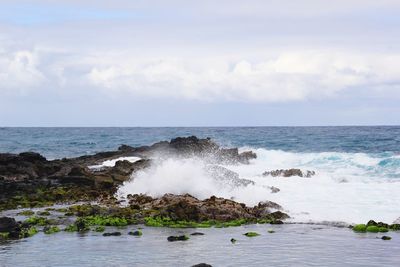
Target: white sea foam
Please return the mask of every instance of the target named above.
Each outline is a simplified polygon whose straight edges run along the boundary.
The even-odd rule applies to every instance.
[[[96,165],[88,166],[89,169],[101,169],[105,167],[114,167],[117,161],[121,161],[126,160],[132,163],[133,163],[141,159],[142,158],[136,157],[119,157],[119,158],[108,160],[105,161],[100,164]]]
[[[269,200],[279,203],[292,217],[292,221],[301,222],[341,221],[349,223],[361,223],[372,219],[384,221],[390,223],[400,217],[400,165],[395,164],[399,159],[399,155],[371,155],[360,153],[338,153],[334,152],[312,153],[296,153],[273,150],[255,149],[258,157],[248,165],[223,166],[238,173],[241,178],[252,179],[256,183],[252,185],[235,187],[225,186],[211,177],[204,169],[205,163],[198,159],[170,159],[157,163],[149,169],[136,173],[133,180],[124,184],[119,190],[118,195],[123,196],[135,193],[144,193],[154,196],[160,196],[166,193],[182,194],[188,193],[202,199],[214,195],[233,199],[250,205],[254,205],[261,201]],[[292,177],[288,178],[276,177],[266,177],[260,176],[265,170],[297,168],[316,171],[316,175],[311,178]],[[270,186],[278,187],[281,191],[277,193],[271,193]]]

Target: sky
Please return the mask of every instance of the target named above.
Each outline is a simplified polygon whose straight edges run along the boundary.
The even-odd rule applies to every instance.
[[[333,1],[307,0],[284,0],[154,1],[44,0],[40,1],[2,0],[0,4],[0,126],[265,126],[326,125],[400,125],[400,0],[337,0]]]

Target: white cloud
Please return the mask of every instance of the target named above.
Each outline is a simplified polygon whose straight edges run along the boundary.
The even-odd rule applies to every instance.
[[[95,86],[105,89],[112,93],[119,92],[145,96],[168,97],[209,101],[234,101],[267,102],[299,101],[314,98],[320,98],[329,97],[343,91],[350,90],[354,87],[366,86],[366,93],[392,83],[396,83],[400,73],[400,55],[366,55],[351,53],[314,52],[293,52],[291,53],[283,53],[269,59],[258,62],[243,60],[232,63],[228,60],[220,62],[199,60],[182,60],[140,61],[130,60],[126,62],[105,64],[99,67],[93,67],[88,76],[89,81]]]
[[[45,80],[44,74],[39,70],[38,65],[39,63],[38,58],[32,51],[21,50],[10,54],[4,52],[0,54],[0,89],[7,90],[17,91],[18,93],[25,92],[30,89],[39,85]]]

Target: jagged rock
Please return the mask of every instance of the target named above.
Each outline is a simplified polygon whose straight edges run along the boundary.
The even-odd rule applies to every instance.
[[[263,176],[282,177],[290,177],[295,176],[309,178],[315,175],[315,171],[310,171],[308,170],[304,172],[299,169],[285,169],[287,170],[279,169],[281,170],[267,171],[262,174]]]
[[[166,194],[160,198],[153,198],[143,195],[132,195],[127,198],[132,208],[140,208],[146,210],[157,210],[161,216],[169,217],[173,220],[192,221],[200,222],[209,220],[228,221],[239,219],[252,219],[270,217],[268,218],[274,219],[274,215],[271,215],[271,211],[282,209],[279,205],[273,202],[264,202],[254,207],[246,207],[245,204],[236,202],[232,200],[222,198],[218,198],[214,196],[204,200],[200,200],[188,194],[181,195]],[[282,213],[274,214],[281,219],[289,218]]]
[[[49,160],[37,153],[31,152],[26,152],[18,154],[0,153],[0,210],[4,209],[17,208],[18,206],[31,207],[50,204],[54,202],[66,201],[93,200],[98,200],[99,197],[112,196],[117,190],[118,186],[131,178],[132,173],[150,166],[152,161],[148,158],[155,154],[164,154],[168,156],[187,157],[201,157],[205,160],[214,163],[228,163],[232,164],[245,163],[256,156],[253,152],[249,151],[238,154],[238,149],[223,149],[210,139],[200,139],[192,135],[191,137],[180,137],[167,141],[160,142],[151,146],[133,147],[126,145],[121,145],[117,151],[109,151],[68,159]],[[87,167],[97,165],[107,160],[113,160],[123,157],[133,157],[131,156],[143,158],[133,163],[126,161],[117,161],[114,167],[106,167],[100,170],[92,170]],[[249,180],[232,178],[230,182],[244,185],[253,183]],[[218,176],[223,177],[224,173]]]

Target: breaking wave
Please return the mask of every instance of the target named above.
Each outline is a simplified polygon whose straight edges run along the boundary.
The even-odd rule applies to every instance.
[[[200,159],[195,158],[185,159],[169,159],[156,162],[151,168],[135,173],[133,179],[121,186],[118,192],[119,197],[129,194],[144,193],[157,197],[167,193],[181,194],[188,193],[196,197],[203,199],[214,195],[232,199],[250,205],[254,205],[261,201],[269,200],[280,204],[291,216],[293,222],[321,222],[325,221],[334,222],[359,223],[373,219],[391,223],[400,217],[400,155],[389,153],[374,154],[329,152],[315,153],[298,153],[275,150],[253,149],[259,156],[248,165],[221,165],[220,167],[231,171],[226,172],[230,177],[222,179],[209,171],[210,164]],[[280,177],[261,176],[265,170],[297,168],[304,170],[313,170],[317,174],[311,178],[291,177],[286,178]],[[271,187],[280,188],[279,192],[273,193]]]

